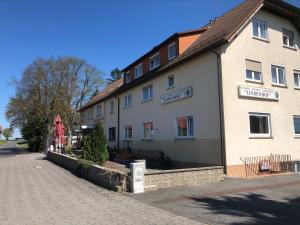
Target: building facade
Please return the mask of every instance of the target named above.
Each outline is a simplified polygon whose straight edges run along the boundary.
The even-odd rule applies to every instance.
[[[109,144],[121,149],[144,150],[151,151],[155,150],[162,151],[173,161],[201,165],[224,165],[229,176],[243,176],[244,166],[241,158],[264,156],[272,154],[290,154],[293,160],[300,160],[300,90],[300,54],[299,50],[300,10],[293,6],[282,1],[266,0],[247,0],[227,13],[197,30],[175,34],[124,69],[124,83],[116,85],[114,89],[81,109],[83,124],[94,123],[98,120],[91,119],[90,113],[95,118],[98,105],[102,105],[104,114],[101,121],[110,140]]]

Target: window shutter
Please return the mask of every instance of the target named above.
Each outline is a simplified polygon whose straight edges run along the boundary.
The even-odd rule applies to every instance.
[[[260,62],[256,62],[251,60],[246,60],[246,69],[251,71],[260,72],[261,74],[262,70],[262,64]]]

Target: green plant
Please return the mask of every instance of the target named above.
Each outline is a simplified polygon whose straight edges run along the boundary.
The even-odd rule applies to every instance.
[[[72,155],[72,147],[70,146],[69,145],[66,149],[66,153],[70,155]]]
[[[109,156],[109,154],[107,148],[107,141],[103,128],[100,123],[98,123],[93,131],[89,134],[84,137],[83,140],[84,159],[93,161],[100,165],[102,165],[108,160]]]
[[[89,171],[89,167],[95,164],[94,163],[94,162],[89,160],[83,159],[79,159],[77,162],[77,172],[82,175],[87,175]]]

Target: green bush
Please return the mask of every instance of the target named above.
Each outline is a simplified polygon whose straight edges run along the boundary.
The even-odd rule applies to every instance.
[[[83,140],[84,159],[93,161],[98,164],[102,165],[108,160],[109,156],[107,148],[107,140],[102,126],[98,123],[95,128],[90,134],[85,136]]]
[[[89,171],[89,167],[95,164],[94,163],[94,162],[84,159],[79,159],[77,162],[77,172],[82,175],[87,175]]]

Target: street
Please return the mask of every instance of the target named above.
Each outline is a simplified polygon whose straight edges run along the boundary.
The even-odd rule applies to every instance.
[[[51,163],[44,159],[44,155],[39,153],[22,153],[12,144],[0,147],[0,188],[1,195],[0,208],[0,225],[43,225],[47,224],[70,225],[74,224],[78,225],[85,224],[145,224],[159,224],[163,225],[168,224],[172,225],[176,224],[180,225],[187,224],[200,224],[181,216],[177,216],[163,210],[148,205],[135,200],[127,196],[106,190],[79,178],[67,171]]]
[[[11,225],[62,224],[66,225],[79,224],[141,224],[145,225],[152,224],[170,225],[199,224],[282,224],[286,225],[293,224],[299,224],[300,196],[300,174],[275,176],[248,180],[226,178],[223,183],[164,189],[154,192],[136,195],[130,193],[122,194],[109,191],[82,179],[44,159],[44,155],[40,153],[26,153],[16,148],[13,143],[0,147],[0,189],[1,193],[0,210],[0,225]]]

